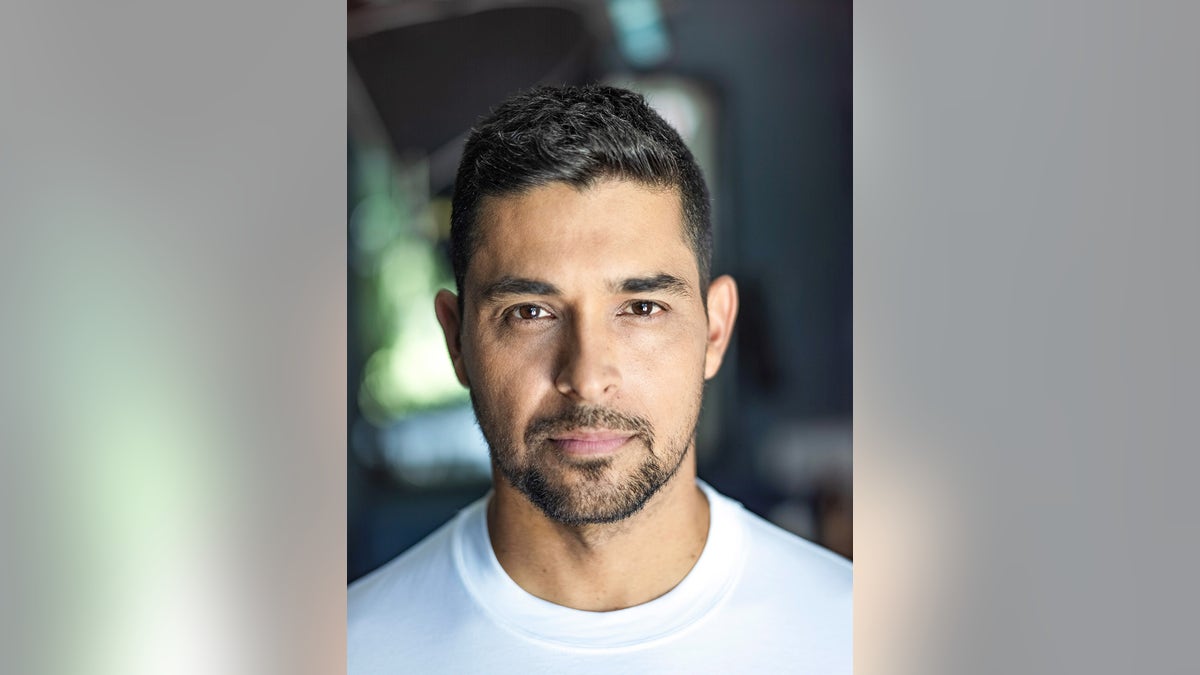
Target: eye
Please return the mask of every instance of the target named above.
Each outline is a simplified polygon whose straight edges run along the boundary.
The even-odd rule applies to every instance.
[[[508,313],[514,318],[523,321],[533,321],[552,317],[548,310],[540,306],[539,305],[520,305],[511,309]]]
[[[641,300],[635,300],[627,304],[627,313],[635,316],[648,317],[663,311],[663,307],[656,302]]]

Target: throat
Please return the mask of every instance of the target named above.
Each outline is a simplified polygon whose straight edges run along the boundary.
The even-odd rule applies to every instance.
[[[668,593],[684,579],[699,560],[707,540],[710,516],[708,502],[693,478],[685,481],[673,481],[651,500],[642,511],[625,520],[611,524],[570,526],[550,521],[517,492],[498,486],[487,508],[488,529],[494,553],[502,568],[515,583],[531,595],[562,606],[587,611],[611,611],[643,604]]]

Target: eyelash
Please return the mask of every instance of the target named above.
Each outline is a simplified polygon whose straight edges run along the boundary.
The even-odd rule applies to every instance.
[[[635,300],[625,303],[622,315],[626,315],[641,318],[649,318],[657,315],[667,310],[665,306],[657,302],[646,300]],[[646,314],[638,314],[628,310],[633,306],[642,304],[649,305],[651,310]]]
[[[544,307],[533,304],[520,304],[507,309],[504,314],[506,320],[516,323],[530,323],[555,318],[554,314]],[[667,311],[667,307],[658,302],[646,300],[633,300],[624,304],[619,316],[630,316],[638,318],[647,319]],[[530,309],[544,313],[544,316],[539,316],[535,318],[525,318],[520,315],[520,311]],[[630,311],[634,305],[650,305],[649,313],[640,314]]]
[[[543,307],[531,304],[522,304],[513,307],[505,311],[505,318],[512,321],[525,323],[543,320],[550,318],[554,316],[550,311]],[[522,318],[519,314],[522,309],[534,309],[544,313],[547,316],[541,316],[532,319]]]

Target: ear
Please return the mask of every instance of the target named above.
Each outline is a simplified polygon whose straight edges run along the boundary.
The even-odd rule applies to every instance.
[[[470,388],[463,359],[461,336],[462,321],[459,312],[457,297],[454,293],[444,289],[435,294],[435,309],[437,317],[443,331],[447,349],[458,380],[465,387]]]
[[[738,296],[736,283],[732,277],[724,275],[712,281],[707,294],[708,327],[707,332],[707,348],[705,360],[705,380],[713,378],[718,372],[731,337],[738,312]]]

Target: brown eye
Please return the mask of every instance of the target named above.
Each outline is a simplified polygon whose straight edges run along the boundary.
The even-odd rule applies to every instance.
[[[525,320],[536,320],[545,317],[545,311],[540,307],[533,305],[523,305],[515,309],[516,316],[520,319]]]
[[[654,313],[657,304],[649,301],[634,301],[629,306],[630,313],[637,316],[648,316]]]

